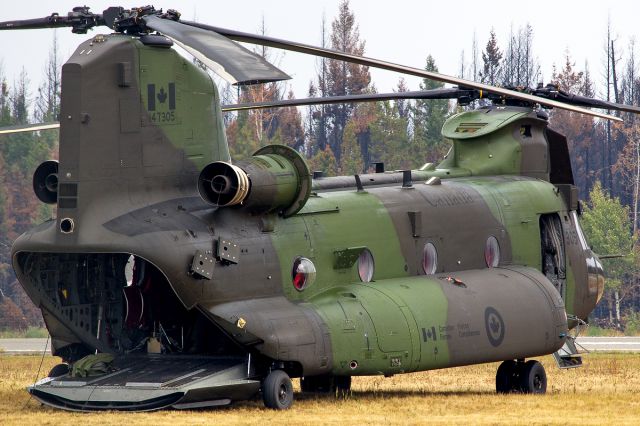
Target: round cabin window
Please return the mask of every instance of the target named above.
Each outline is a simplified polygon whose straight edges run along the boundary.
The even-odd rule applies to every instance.
[[[294,261],[292,272],[292,282],[295,289],[299,291],[302,291],[314,282],[316,277],[316,269],[312,261],[304,257],[297,257]]]
[[[485,260],[487,267],[492,268],[497,267],[500,261],[500,248],[499,244],[497,240],[494,236],[490,236],[487,240],[485,246]]]
[[[372,253],[368,249],[364,249],[361,253],[359,257],[357,262],[358,270],[359,277],[362,282],[371,282],[373,278],[375,267],[374,260]]]
[[[433,243],[429,242],[425,244],[423,251],[422,267],[425,274],[430,275],[435,273],[437,269],[437,251]]]

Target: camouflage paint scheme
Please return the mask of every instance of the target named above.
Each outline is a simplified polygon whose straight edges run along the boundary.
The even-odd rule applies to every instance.
[[[205,73],[162,43],[145,45],[137,38],[124,35],[99,36],[82,44],[63,67],[58,206],[57,218],[28,231],[13,244],[13,258],[18,278],[33,301],[41,308],[52,337],[54,353],[73,359],[65,349],[75,344],[105,352],[120,352],[115,329],[124,322],[114,314],[109,327],[95,319],[97,311],[120,312],[125,261],[130,253],[158,268],[185,309],[200,312],[248,352],[283,364],[291,376],[389,374],[535,356],[554,352],[563,345],[568,329],[567,313],[585,319],[602,293],[602,270],[585,243],[565,191],[551,183],[545,120],[529,109],[494,107],[458,114],[447,121],[442,133],[453,142],[452,150],[440,166],[429,164],[412,173],[413,185],[370,184],[366,182],[402,182],[402,173],[360,176],[366,187],[358,190],[352,177],[323,178],[313,182],[313,192],[300,211],[287,218],[275,211],[256,213],[242,207],[214,208],[197,194],[198,172],[213,161],[230,162],[216,87]],[[554,214],[561,220],[566,260],[566,283],[561,294],[542,272],[540,217]],[[313,261],[317,272],[316,280],[301,292],[292,286],[292,266],[300,255]],[[211,280],[190,272],[189,266],[199,252],[216,259]],[[365,248],[374,256],[375,270],[372,283],[359,280],[357,260]],[[88,271],[91,261],[101,273],[91,278],[91,285],[111,296],[81,295],[80,284],[88,285],[74,268]],[[432,243],[437,251],[437,272],[426,276],[422,267],[424,244]],[[499,267],[487,268],[484,246],[491,235],[500,243]],[[271,199],[290,200],[300,195],[274,177]],[[223,260],[218,250],[227,243],[237,251],[233,262]],[[287,163],[287,158],[271,155],[275,162]],[[58,293],[71,294],[63,305]],[[298,184],[311,177],[296,175]],[[288,177],[297,171],[283,166]]]

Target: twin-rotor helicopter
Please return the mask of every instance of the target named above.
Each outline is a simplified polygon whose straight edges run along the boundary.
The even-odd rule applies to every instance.
[[[302,392],[348,392],[353,376],[394,374],[500,361],[495,380],[497,392],[545,393],[546,371],[534,357],[553,353],[562,369],[581,365],[572,337],[603,295],[604,275],[599,258],[591,251],[578,222],[579,206],[566,137],[549,127],[547,113],[539,106],[559,108],[609,119],[619,119],[584,107],[640,112],[634,107],[566,94],[553,86],[511,90],[337,51],[185,21],[173,9],[166,12],[149,7],[129,9],[114,6],[97,15],[82,6],[65,15],[0,23],[0,30],[69,27],[77,34],[102,25],[114,31],[83,42],[63,66],[60,122],[4,131],[10,132],[60,127],[59,161],[44,161],[34,173],[33,188],[41,202],[56,205],[56,216],[21,235],[12,246],[12,261],[18,280],[42,314],[52,340],[52,352],[64,361],[28,391],[44,404],[70,410],[153,410],[168,407],[187,409],[223,405],[261,395],[267,408],[286,409],[293,404],[292,378],[300,378]],[[300,152],[281,144],[262,147],[250,158],[233,162],[229,154],[218,91],[209,75],[174,49],[179,45],[215,72],[237,85],[281,81],[289,76],[236,42],[252,43],[375,67],[457,85],[429,91],[364,95],[226,106],[235,109],[405,98],[471,100],[488,97],[491,105],[453,115],[441,131],[453,146],[441,164],[425,164],[421,169],[343,176],[314,178]]]

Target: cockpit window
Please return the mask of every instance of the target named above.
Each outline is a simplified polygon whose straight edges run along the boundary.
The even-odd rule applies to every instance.
[[[590,248],[587,243],[585,236],[580,226],[576,211],[571,211],[572,219],[573,219],[580,243],[581,246],[583,250],[586,250]]]

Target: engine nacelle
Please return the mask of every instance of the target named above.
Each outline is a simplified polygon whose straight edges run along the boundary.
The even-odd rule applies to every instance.
[[[201,197],[207,202],[218,207],[240,205],[254,213],[280,212],[285,217],[295,214],[304,206],[311,192],[311,175],[304,159],[298,152],[291,148],[283,145],[270,145],[260,149],[249,159],[238,161],[235,165],[219,161],[208,164],[201,172],[198,181],[198,189]]]
[[[33,186],[34,192],[38,199],[43,202],[49,204],[54,204],[57,202],[58,188],[58,161],[53,160],[49,160],[40,164],[34,172],[33,181]]]

